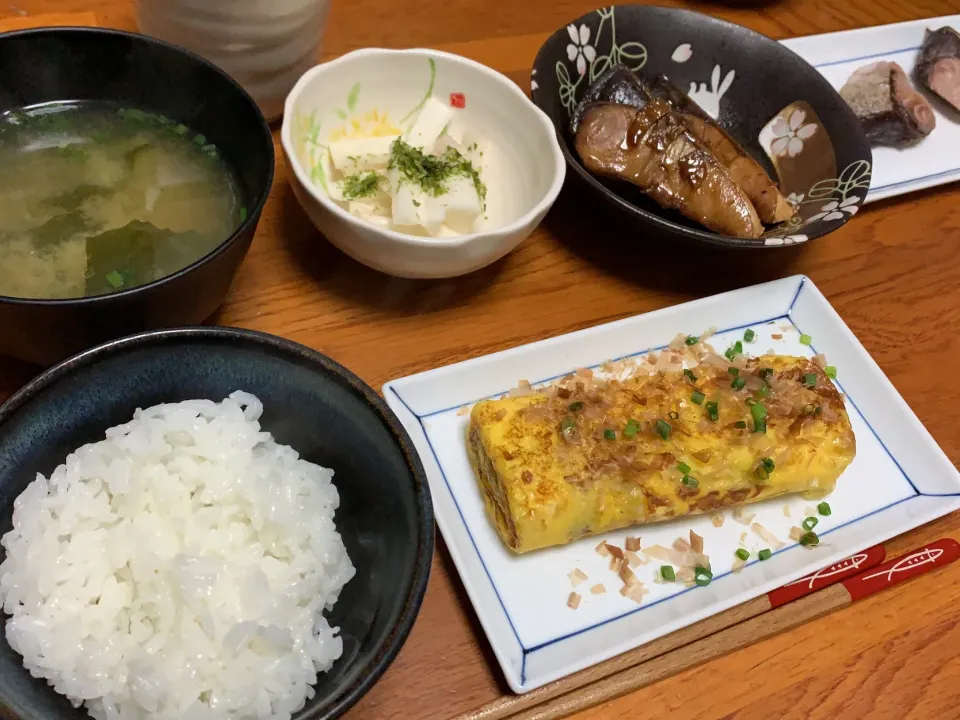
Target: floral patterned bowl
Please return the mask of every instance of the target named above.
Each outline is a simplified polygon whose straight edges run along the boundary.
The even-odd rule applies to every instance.
[[[532,72],[531,97],[553,120],[568,164],[590,189],[602,195],[644,230],[663,235],[738,247],[764,247],[794,245],[832,232],[856,214],[869,189],[872,155],[858,119],[826,79],[813,67],[784,46],[751,30],[691,11],[642,5],[604,7],[581,17],[554,33],[539,50]],[[647,77],[664,74],[724,127],[779,183],[782,192],[799,210],[791,220],[769,228],[758,240],[721,236],[661,207],[628,184],[596,178],[583,167],[572,147],[569,126],[571,114],[589,85],[609,67],[621,63]]]
[[[566,167],[551,120],[508,78],[476,62],[455,55],[432,50],[358,50],[307,71],[287,97],[281,139],[294,193],[310,219],[332,244],[359,261],[382,272],[409,278],[446,278],[471,272],[502,258],[532,232],[555,201],[565,177]],[[410,235],[368,223],[348,213],[328,196],[324,166],[328,143],[341,139],[398,134],[414,122],[416,112],[430,96],[449,104],[488,144],[484,179],[487,189],[484,230],[456,237],[425,237]]]

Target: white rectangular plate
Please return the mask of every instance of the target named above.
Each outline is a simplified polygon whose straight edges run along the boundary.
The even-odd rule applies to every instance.
[[[469,596],[511,688],[520,694],[729,608],[960,507],[960,475],[811,280],[798,276],[715,296],[482,357],[387,383],[382,392],[412,437],[428,473],[438,523]],[[594,548],[602,538],[622,546],[627,531],[517,556],[506,549],[485,516],[483,502],[466,455],[465,432],[469,417],[460,409],[481,399],[501,395],[524,379],[541,384],[583,367],[596,367],[611,359],[638,356],[669,343],[679,332],[697,334],[711,327],[723,328],[711,342],[722,351],[752,328],[758,337],[746,346],[751,354],[769,352],[810,356],[822,351],[837,369],[857,440],[858,454],[829,499],[833,512],[816,526],[823,541],[818,548],[803,548],[788,539],[789,528],[800,525],[811,503],[800,498],[775,500],[750,506],[761,523],[787,544],[768,561],[759,563],[755,553],[768,545],[725,511],[726,522],[718,529],[707,515],[634,528],[646,547],[656,544],[667,546],[693,528],[702,536],[716,576],[707,588],[653,582],[659,563],[634,568],[650,592],[640,606],[619,594],[620,582]],[[578,567],[590,577],[576,589],[584,596],[578,611],[566,607],[571,587],[567,574]],[[744,530],[752,560],[741,573],[729,570]],[[592,596],[590,586],[603,582],[607,593]],[[801,331],[813,337],[812,346],[799,343]]]
[[[817,68],[838,91],[857,68],[879,61],[897,62],[912,77],[916,58],[926,30],[949,26],[960,31],[960,14],[929,19],[791,39],[781,42]],[[880,147],[873,149],[873,175],[866,203],[960,180],[960,112],[947,117],[934,102],[937,125],[930,135],[912,147],[903,149]]]

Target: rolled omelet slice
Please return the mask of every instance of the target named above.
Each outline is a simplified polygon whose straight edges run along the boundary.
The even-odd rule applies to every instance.
[[[568,376],[549,389],[524,396],[481,401],[472,408],[466,445],[490,521],[508,548],[521,553],[631,526],[710,511],[798,492],[811,499],[827,495],[856,454],[856,442],[842,397],[821,366],[806,358],[766,355],[726,367],[716,362],[687,369],[633,376],[625,380],[596,380],[588,373]]]

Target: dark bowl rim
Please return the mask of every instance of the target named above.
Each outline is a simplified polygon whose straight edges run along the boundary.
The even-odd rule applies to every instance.
[[[4,32],[0,32],[0,42],[8,38],[38,35],[69,34],[79,34],[116,36],[129,38],[136,42],[157,46],[180,53],[194,62],[210,69],[244,98],[256,112],[260,122],[260,137],[266,140],[266,151],[269,158],[269,167],[267,181],[258,198],[249,207],[246,219],[225,239],[206,254],[181,270],[148,283],[125,290],[87,297],[53,299],[27,298],[0,295],[0,303],[16,306],[85,307],[122,301],[142,292],[147,292],[173,282],[197,269],[221,254],[240,240],[248,230],[254,231],[267,201],[275,179],[276,157],[272,133],[269,125],[252,96],[235,80],[218,66],[199,55],[178,45],[136,32],[115,29],[78,26],[49,26]]]
[[[538,99],[543,91],[538,88],[531,90],[531,100],[552,119],[557,135],[558,143],[567,162],[574,172],[592,188],[623,211],[660,229],[717,246],[749,250],[780,249],[794,247],[790,245],[767,245],[750,238],[738,238],[684,225],[639,207],[624,199],[604,185],[583,167],[573,154],[562,128]],[[639,8],[667,11],[675,15],[701,18],[721,27],[747,33],[764,42],[775,45],[779,51],[793,56],[819,77],[842,102],[838,92],[808,61],[780,42],[748,27],[690,9],[660,5],[649,5],[625,3],[609,6],[613,10],[622,9],[633,11]],[[580,23],[595,13],[596,9],[584,13],[564,24],[545,39],[538,50],[531,68],[538,69],[549,42],[566,31],[567,26]],[[850,126],[858,136],[872,166],[872,150],[858,121]],[[810,240],[815,240],[838,230],[849,221],[852,216],[848,216],[838,225]]]
[[[78,369],[92,365],[105,356],[117,354],[128,350],[172,342],[204,339],[225,342],[239,342],[258,349],[304,360],[313,366],[336,376],[347,383],[379,417],[395,440],[413,477],[418,514],[418,547],[409,589],[400,615],[390,631],[383,637],[381,649],[369,662],[369,667],[351,684],[330,697],[324,705],[306,711],[297,720],[330,720],[343,714],[373,687],[396,657],[409,635],[418,616],[429,579],[435,543],[435,520],[430,490],[425,470],[411,439],[396,416],[379,394],[353,372],[329,357],[302,344],[266,332],[221,326],[189,326],[179,328],[152,330],[109,341],[60,362],[31,380],[0,405],[0,433],[6,422],[20,409]]]

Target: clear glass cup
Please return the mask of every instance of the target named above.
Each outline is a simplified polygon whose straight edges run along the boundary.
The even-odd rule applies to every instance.
[[[301,75],[319,62],[321,40],[328,16],[330,0],[136,0],[136,14],[141,32],[187,48],[213,62],[237,80],[253,97],[269,121],[281,116],[285,98]]]

